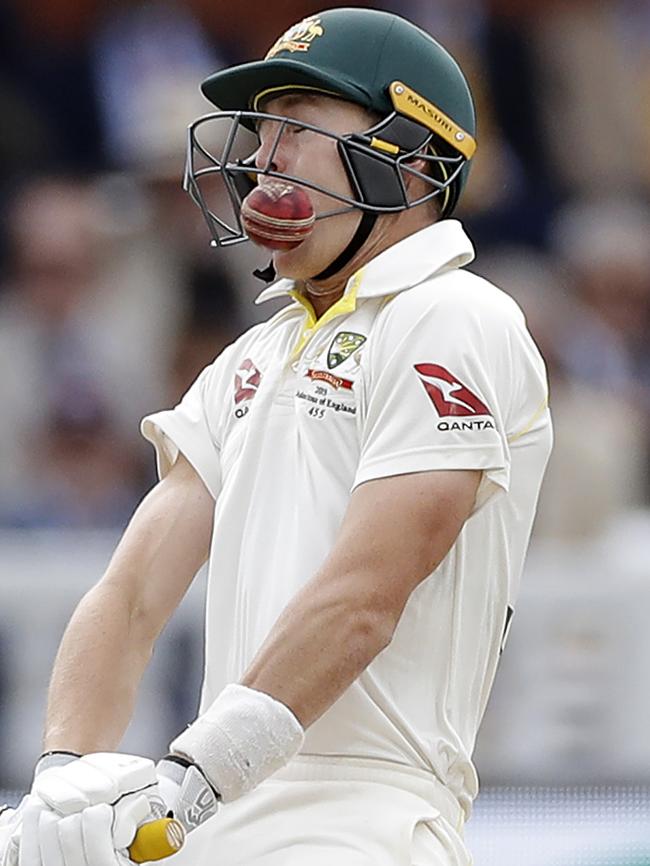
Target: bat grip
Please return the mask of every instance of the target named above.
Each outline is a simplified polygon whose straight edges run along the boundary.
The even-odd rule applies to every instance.
[[[160,860],[176,853],[181,849],[185,841],[185,828],[177,819],[167,817],[148,822],[139,828],[133,841],[129,847],[128,852],[130,859],[136,863],[141,863]]]

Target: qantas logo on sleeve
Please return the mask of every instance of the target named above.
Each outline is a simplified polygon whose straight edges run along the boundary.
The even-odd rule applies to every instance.
[[[439,365],[427,363],[413,365],[426,392],[433,403],[440,417],[459,416],[492,416],[491,411],[476,395],[445,368]]]

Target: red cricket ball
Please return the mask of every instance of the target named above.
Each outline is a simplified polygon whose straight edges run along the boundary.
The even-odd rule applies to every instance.
[[[241,216],[243,225],[249,238],[258,245],[275,250],[291,250],[300,245],[313,230],[315,215],[311,199],[306,191],[285,181],[272,179],[262,183],[249,193],[244,200],[241,207]]]

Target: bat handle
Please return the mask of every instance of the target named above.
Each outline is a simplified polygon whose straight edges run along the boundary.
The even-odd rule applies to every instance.
[[[160,860],[176,853],[181,849],[185,841],[185,828],[179,821],[173,818],[161,818],[144,824],[139,828],[133,841],[129,847],[128,851],[130,859],[136,863],[141,863]]]

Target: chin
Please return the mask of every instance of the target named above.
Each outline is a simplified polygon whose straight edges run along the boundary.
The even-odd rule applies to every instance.
[[[311,238],[292,250],[277,250],[273,252],[273,263],[278,276],[298,280],[307,280],[319,273],[327,266],[327,262],[321,263],[313,253]]]
[[[278,275],[296,280],[305,280],[312,279],[328,267],[348,245],[360,220],[360,216],[353,214],[353,220],[347,215],[345,219],[340,216],[332,222],[328,219],[316,224],[314,230],[303,243],[291,250],[278,250],[273,252],[273,263]]]

